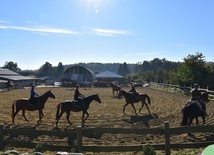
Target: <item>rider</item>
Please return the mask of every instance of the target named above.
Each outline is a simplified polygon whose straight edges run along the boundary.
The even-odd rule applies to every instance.
[[[30,104],[31,104],[35,106],[37,105],[38,101],[38,100],[34,97],[39,96],[35,91],[35,85],[33,84],[30,91]]]
[[[131,90],[128,92],[132,93],[132,99],[134,103],[134,100],[139,94],[137,90],[136,90],[133,82],[129,83],[131,84]]]
[[[191,100],[192,101],[198,101],[200,103],[205,114],[206,115],[207,115],[206,111],[206,107],[205,102],[201,100],[202,96],[201,92],[202,91],[198,90],[198,84],[196,83],[195,82],[194,87],[191,91],[191,97],[192,95]]]
[[[75,92],[74,96],[74,100],[77,100],[80,104],[80,105],[82,108],[84,103],[83,99],[84,95],[82,95],[79,91],[80,85],[78,84],[77,83]]]

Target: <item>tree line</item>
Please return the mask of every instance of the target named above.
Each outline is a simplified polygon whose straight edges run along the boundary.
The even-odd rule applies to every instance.
[[[194,84],[194,83],[198,83],[201,87],[209,87],[209,89],[214,89],[214,62],[205,62],[205,56],[201,53],[197,52],[196,54],[192,55],[187,55],[183,60],[183,62],[177,62],[169,61],[164,58],[164,59],[155,58],[151,61],[147,61],[139,62],[135,64],[127,64],[126,62],[122,63],[83,63],[67,65],[63,65],[60,61],[57,66],[52,66],[52,64],[48,62],[44,64],[37,70],[22,70],[18,68],[18,64],[11,61],[10,62],[6,62],[3,68],[7,68],[25,76],[44,77],[53,77],[51,78],[61,77],[66,69],[74,65],[79,65],[83,67],[88,68],[96,74],[108,70],[119,74],[125,77],[130,80],[138,82],[149,82],[153,81],[162,83],[166,83],[174,85],[186,86],[190,86]]]

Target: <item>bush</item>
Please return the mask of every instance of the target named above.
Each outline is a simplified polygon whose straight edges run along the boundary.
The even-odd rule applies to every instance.
[[[153,147],[149,145],[145,145],[143,148],[143,151],[144,155],[156,155],[156,153]]]

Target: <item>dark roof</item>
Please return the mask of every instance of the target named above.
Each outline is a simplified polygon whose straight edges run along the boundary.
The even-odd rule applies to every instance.
[[[124,77],[115,73],[109,71],[105,71],[101,73],[95,75],[96,78],[124,78]]]
[[[23,76],[19,74],[8,69],[6,69],[0,68],[0,79],[3,80],[10,80],[14,81],[29,80],[33,80],[36,78],[26,77],[28,76]]]

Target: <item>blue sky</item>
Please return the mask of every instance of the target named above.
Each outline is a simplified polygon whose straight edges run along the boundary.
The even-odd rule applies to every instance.
[[[214,0],[116,0],[0,0],[0,66],[2,67],[6,61],[12,61],[17,63],[22,70],[29,69],[39,69],[46,61],[56,67],[60,61],[64,65],[82,62],[89,63],[89,62],[112,63],[135,63],[152,60],[155,58],[165,59],[171,61],[181,61],[189,54],[203,53],[205,57],[206,61],[213,61],[214,57],[214,22],[213,18],[214,12]]]

